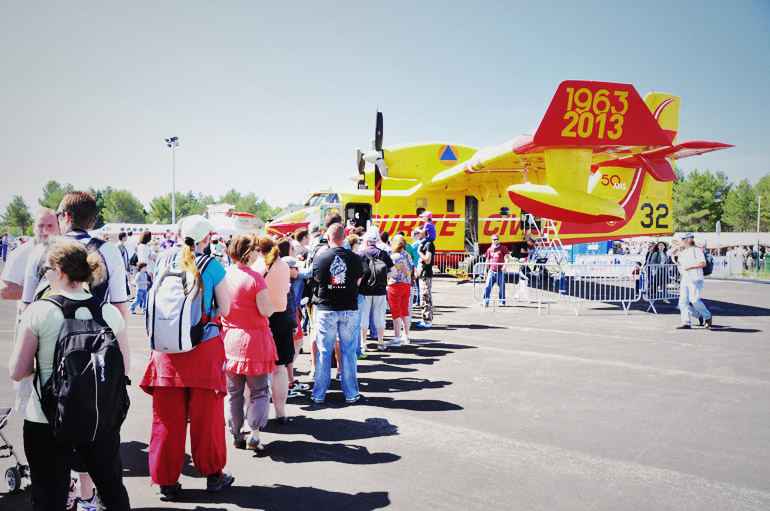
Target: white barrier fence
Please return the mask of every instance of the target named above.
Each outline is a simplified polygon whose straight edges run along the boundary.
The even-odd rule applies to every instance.
[[[641,263],[600,265],[588,264],[559,265],[549,263],[519,262],[503,264],[479,262],[473,266],[473,298],[481,303],[485,312],[488,307],[511,305],[515,303],[534,303],[538,305],[538,315],[544,305],[550,311],[550,305],[562,300],[571,303],[578,317],[583,303],[619,303],[627,316],[631,304],[643,300],[649,304],[647,309],[657,313],[655,304],[678,301],[680,275],[676,265],[672,264],[641,267]]]

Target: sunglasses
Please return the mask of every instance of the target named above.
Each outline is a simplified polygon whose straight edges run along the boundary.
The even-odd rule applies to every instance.
[[[63,210],[57,210],[55,213],[55,214],[57,218],[62,215],[67,214],[68,214],[68,212]]]
[[[43,273],[47,272],[47,271],[55,269],[55,267],[49,265],[45,265],[41,267],[40,268],[40,272]]]

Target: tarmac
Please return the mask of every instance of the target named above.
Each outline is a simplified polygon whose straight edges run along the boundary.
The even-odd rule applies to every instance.
[[[181,481],[183,488],[178,502],[162,502],[148,475],[147,454],[151,423],[151,399],[137,387],[150,354],[140,315],[129,317],[132,364],[131,410],[122,430],[124,478],[135,510],[372,510],[376,509],[421,510],[513,509],[522,510],[770,510],[770,310],[770,283],[708,279],[702,294],[714,317],[714,329],[675,330],[680,321],[673,304],[660,307],[655,315],[639,302],[625,315],[619,304],[585,304],[577,318],[571,305],[561,301],[539,316],[536,304],[515,304],[483,312],[468,280],[434,279],[435,320],[432,330],[413,330],[413,343],[383,353],[373,352],[357,366],[364,402],[346,406],[338,382],[333,382],[325,406],[314,406],[307,395],[289,401],[290,424],[281,427],[272,420],[260,437],[268,448],[262,456],[234,449],[228,442],[228,469],[235,477],[235,485],[216,494],[205,493],[205,478],[196,474],[188,454]],[[13,302],[0,302],[0,361],[8,360],[12,344]],[[0,482],[0,510],[30,510],[27,490],[10,494]],[[22,452],[22,417],[13,413],[2,433]],[[0,406],[12,406],[13,393],[9,377],[0,377]],[[308,347],[297,362],[299,380],[311,384]],[[11,459],[0,459],[0,471],[12,466]]]

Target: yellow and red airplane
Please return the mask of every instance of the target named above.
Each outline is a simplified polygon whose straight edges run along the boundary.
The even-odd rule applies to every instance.
[[[400,230],[408,233],[420,223],[419,213],[431,210],[438,235],[436,250],[448,252],[473,251],[487,244],[490,236],[497,233],[504,244],[523,239],[523,212],[552,220],[562,244],[666,234],[672,232],[672,187],[676,178],[672,164],[677,159],[732,147],[728,144],[697,140],[677,143],[680,99],[672,94],[650,92],[643,100],[632,85],[589,81],[562,81],[538,129],[497,146],[480,149],[445,142],[406,144],[382,148],[383,119],[378,110],[373,151],[363,155],[357,149],[358,189],[313,191],[301,206],[280,213],[267,225],[268,232],[286,233],[313,222],[321,224],[327,211],[338,211],[344,218],[365,226],[369,220],[391,235]],[[374,165],[366,169],[366,160]]]

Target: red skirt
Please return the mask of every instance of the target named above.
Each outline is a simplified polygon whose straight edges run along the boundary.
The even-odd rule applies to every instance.
[[[222,337],[218,335],[200,344],[190,351],[185,353],[170,354],[152,350],[150,360],[139,388],[152,395],[154,387],[182,387],[210,389],[221,392],[226,392],[225,366],[225,352]]]

